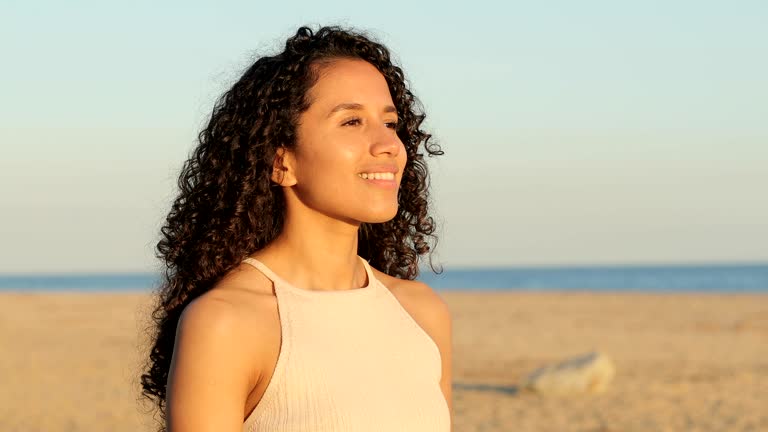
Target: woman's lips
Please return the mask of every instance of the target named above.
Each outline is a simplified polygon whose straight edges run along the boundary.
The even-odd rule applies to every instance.
[[[359,176],[357,176],[360,180],[365,182],[370,185],[390,189],[394,189],[398,187],[396,179],[364,179]]]

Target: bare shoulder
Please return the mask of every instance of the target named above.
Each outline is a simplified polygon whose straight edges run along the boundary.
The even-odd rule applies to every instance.
[[[264,324],[264,318],[269,318],[269,310],[275,303],[274,297],[270,295],[271,282],[259,272],[249,272],[245,269],[238,267],[227,274],[208,291],[190,303],[185,309],[182,315],[182,320],[188,322],[192,325],[198,321],[211,332],[223,328],[230,332],[232,338],[246,335],[252,331],[254,325]]]
[[[228,274],[211,289],[188,304],[180,315],[168,384],[169,432],[184,430],[239,430],[250,406],[255,404],[251,401],[254,387],[260,382],[264,370],[279,343],[279,319],[275,299],[270,293],[271,282],[257,272],[236,269]]]
[[[280,326],[277,300],[272,291],[272,282],[259,271],[248,265],[241,264],[226,275],[209,291],[199,300],[214,304],[218,303],[221,315],[219,319],[224,320],[231,320],[232,330],[238,335],[240,344],[251,365],[255,367],[254,372],[258,379],[265,354],[272,351],[276,335],[278,342]],[[217,307],[210,305],[212,309]]]
[[[271,328],[270,299],[264,295],[260,295],[243,288],[241,281],[224,279],[207,292],[188,304],[181,314],[177,328],[177,339],[187,342],[179,348],[203,347],[229,353],[225,360],[230,363],[227,367],[240,367],[248,386],[252,387],[258,378],[259,370],[253,366],[258,365],[260,340],[256,335],[263,334]]]
[[[255,379],[249,360],[251,356],[249,349],[240,343],[245,335],[241,308],[225,296],[209,292],[197,298],[185,307],[178,321],[167,387],[167,427],[169,431],[196,430],[234,430],[242,421],[244,404]]]

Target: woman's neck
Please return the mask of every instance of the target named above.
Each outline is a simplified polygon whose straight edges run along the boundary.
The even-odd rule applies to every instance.
[[[358,243],[358,226],[356,225],[325,217],[299,223],[287,218],[282,231],[275,240],[254,255],[287,281],[297,287],[313,290],[339,290],[360,288],[366,284],[366,271],[357,255]]]

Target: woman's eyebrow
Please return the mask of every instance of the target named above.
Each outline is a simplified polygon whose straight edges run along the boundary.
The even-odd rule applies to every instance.
[[[335,113],[340,111],[347,110],[362,110],[364,105],[357,103],[342,103],[332,108],[328,115],[328,118]],[[395,107],[391,105],[386,105],[383,110],[384,113],[391,113],[389,112],[398,113]]]

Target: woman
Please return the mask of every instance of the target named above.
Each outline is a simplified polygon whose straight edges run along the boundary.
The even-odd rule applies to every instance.
[[[399,67],[392,65],[387,48],[358,33],[328,26],[314,32],[303,26],[287,41],[283,53],[258,59],[219,101],[179,179],[180,193],[168,215],[157,250],[167,269],[153,316],[156,327],[152,349],[142,381],[143,395],[154,400],[163,418],[160,430],[172,432],[223,431],[450,431],[451,395],[451,322],[447,306],[431,288],[417,281],[419,256],[429,252],[435,226],[428,212],[428,174],[421,147],[431,156],[443,153],[419,127],[424,119]]]

